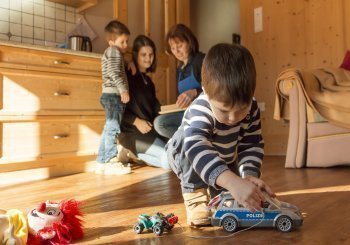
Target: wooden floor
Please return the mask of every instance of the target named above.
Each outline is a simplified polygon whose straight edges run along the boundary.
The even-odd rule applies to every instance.
[[[322,169],[284,169],[284,157],[265,157],[263,169],[263,178],[273,189],[278,195],[279,199],[297,205],[304,214],[304,225],[298,230],[288,233],[282,233],[272,228],[258,228],[246,231],[229,238],[214,238],[215,236],[228,235],[219,227],[190,228],[185,225],[185,212],[178,181],[172,172],[156,168],[144,166],[136,166],[132,174],[124,176],[102,176],[91,173],[85,173],[10,187],[0,188],[0,209],[7,209],[15,208],[27,212],[39,202],[47,200],[59,201],[65,198],[74,198],[84,201],[85,223],[85,238],[75,243],[80,244],[212,244],[278,244],[350,244],[350,167],[345,167]],[[179,220],[183,227],[177,226],[171,231],[158,237],[152,233],[134,234],[132,228],[139,214],[143,213],[152,214],[159,211],[165,213],[173,212],[179,216]],[[193,239],[188,235],[209,236],[213,239]]]

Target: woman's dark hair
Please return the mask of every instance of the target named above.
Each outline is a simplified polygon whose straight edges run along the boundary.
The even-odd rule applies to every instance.
[[[137,62],[138,58],[138,54],[141,48],[146,46],[150,46],[152,48],[154,57],[151,66],[148,68],[147,68],[146,72],[155,72],[157,64],[156,51],[156,47],[153,41],[148,37],[144,35],[140,35],[136,37],[133,44],[132,53],[132,58],[135,65],[138,70],[139,70],[138,64]]]
[[[237,44],[225,44],[221,43],[214,46],[210,49],[204,59],[201,73],[202,79],[202,85],[209,98],[222,102],[226,105],[230,106],[241,105],[246,105],[250,103],[254,94],[256,83],[256,72],[254,60],[249,50],[242,46]]]
[[[178,24],[172,27],[171,27],[166,36],[166,51],[170,54],[172,53],[171,48],[169,44],[169,40],[172,39],[179,39],[180,41],[188,43],[189,47],[189,52],[192,56],[193,55],[198,52],[199,52],[199,44],[197,39],[193,33],[188,27],[183,24]]]

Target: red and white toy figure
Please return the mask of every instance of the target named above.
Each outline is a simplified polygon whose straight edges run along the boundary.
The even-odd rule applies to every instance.
[[[81,238],[83,235],[83,227],[81,218],[83,215],[82,211],[80,210],[81,202],[72,199],[70,200],[65,200],[58,203],[47,201],[40,204],[27,215],[29,232],[28,244],[46,244],[50,245],[69,244],[74,240]]]

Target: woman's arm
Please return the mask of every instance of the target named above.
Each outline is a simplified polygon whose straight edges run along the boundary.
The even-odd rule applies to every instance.
[[[136,117],[133,123],[133,124],[142,134],[146,134],[147,133],[151,130],[153,125],[149,122],[143,119]]]

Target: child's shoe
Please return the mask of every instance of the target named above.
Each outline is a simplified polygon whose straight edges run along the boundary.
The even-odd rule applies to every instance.
[[[110,163],[106,163],[104,174],[107,175],[123,175],[131,173],[131,167],[129,166],[125,166],[120,162],[108,162]]]
[[[122,162],[123,163],[127,163],[131,161],[134,162],[138,162],[139,160],[138,158],[133,152],[119,144],[117,146],[118,152],[117,157],[118,161]]]
[[[184,193],[183,196],[187,214],[187,224],[197,226],[202,225],[206,225],[210,224],[209,215],[210,217],[210,212],[207,207],[208,201],[209,201],[207,191],[206,189],[198,189],[191,193]]]
[[[95,173],[98,174],[104,174],[105,168],[105,164],[103,163],[96,163],[95,169]]]

